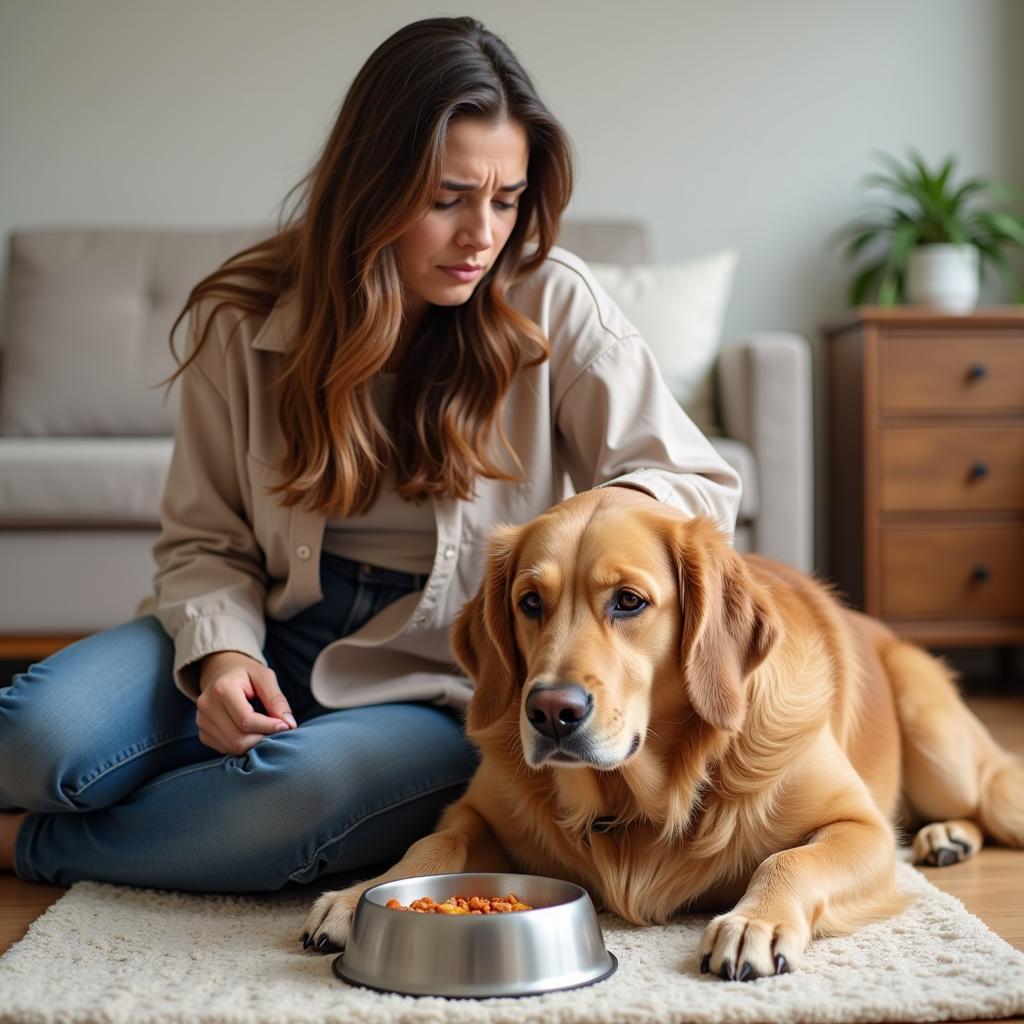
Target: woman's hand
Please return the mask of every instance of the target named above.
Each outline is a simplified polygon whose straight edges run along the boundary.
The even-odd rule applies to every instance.
[[[200,664],[196,722],[200,741],[220,754],[243,755],[266,736],[296,727],[296,722],[272,670],[240,652],[226,651],[207,655]],[[268,714],[261,714],[254,709],[252,701],[258,698]]]

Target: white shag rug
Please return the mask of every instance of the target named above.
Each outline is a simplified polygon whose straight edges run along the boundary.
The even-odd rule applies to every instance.
[[[304,952],[297,937],[310,900],[308,893],[253,897],[197,896],[80,882],[33,924],[27,936],[0,959],[0,1021],[23,1024],[170,1024],[398,1024],[528,1024],[674,1024],[678,1022],[766,1022],[938,1021],[1001,1017],[1024,1012],[1024,957],[907,864],[898,865],[901,886],[920,895],[917,903],[901,916],[844,938],[814,943],[799,972],[740,984],[698,973],[696,951],[706,917],[690,916],[663,927],[638,928],[604,914],[601,919],[607,946],[619,959],[619,969],[610,979],[587,988],[519,999],[457,1000],[384,994],[343,984],[331,972],[332,957]]]

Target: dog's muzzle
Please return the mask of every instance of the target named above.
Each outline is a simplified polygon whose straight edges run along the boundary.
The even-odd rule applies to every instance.
[[[614,753],[604,748],[604,744],[597,742],[594,733],[594,698],[584,687],[574,683],[539,683],[526,696],[524,711],[529,727],[528,735],[522,736],[527,762],[536,768],[544,763],[567,766],[589,766],[604,770],[616,769],[624,760],[622,752]],[[638,737],[624,757],[630,757],[640,744]]]

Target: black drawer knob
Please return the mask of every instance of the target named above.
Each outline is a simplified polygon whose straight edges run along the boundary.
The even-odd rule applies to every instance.
[[[986,583],[991,577],[991,571],[987,565],[982,564],[978,564],[973,567],[971,574],[972,581],[978,583]]]
[[[968,382],[979,381],[988,376],[988,367],[983,363],[978,362],[971,365],[968,370],[967,375]]]
[[[990,470],[988,464],[981,460],[977,460],[972,465],[970,471],[970,476],[972,480],[980,480],[986,478],[989,474]]]

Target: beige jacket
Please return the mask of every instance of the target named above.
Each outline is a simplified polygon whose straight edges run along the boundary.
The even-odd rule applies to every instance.
[[[480,584],[489,530],[498,522],[524,523],[572,493],[611,482],[629,483],[687,512],[710,514],[731,534],[739,501],[739,479],[680,408],[665,386],[650,350],[578,258],[555,248],[541,269],[510,292],[513,305],[541,327],[551,344],[550,360],[522,372],[507,394],[503,426],[526,471],[524,483],[480,480],[475,501],[436,500],[437,550],[426,589],[395,602],[355,633],[327,646],[314,662],[311,681],[313,695],[324,706],[343,707],[411,699],[466,707],[472,688],[453,663],[447,633],[455,615]],[[197,694],[196,662],[211,652],[235,649],[261,661],[266,616],[287,619],[320,599],[319,561],[326,516],[298,508],[283,508],[268,493],[285,450],[277,421],[274,385],[292,341],[298,310],[285,299],[263,320],[224,309],[215,318],[208,343],[182,378],[181,411],[161,512],[162,532],[154,550],[157,566],[153,593],[139,609],[156,615],[175,643],[175,681],[193,699]],[[200,308],[191,326],[202,323],[209,311]]]

